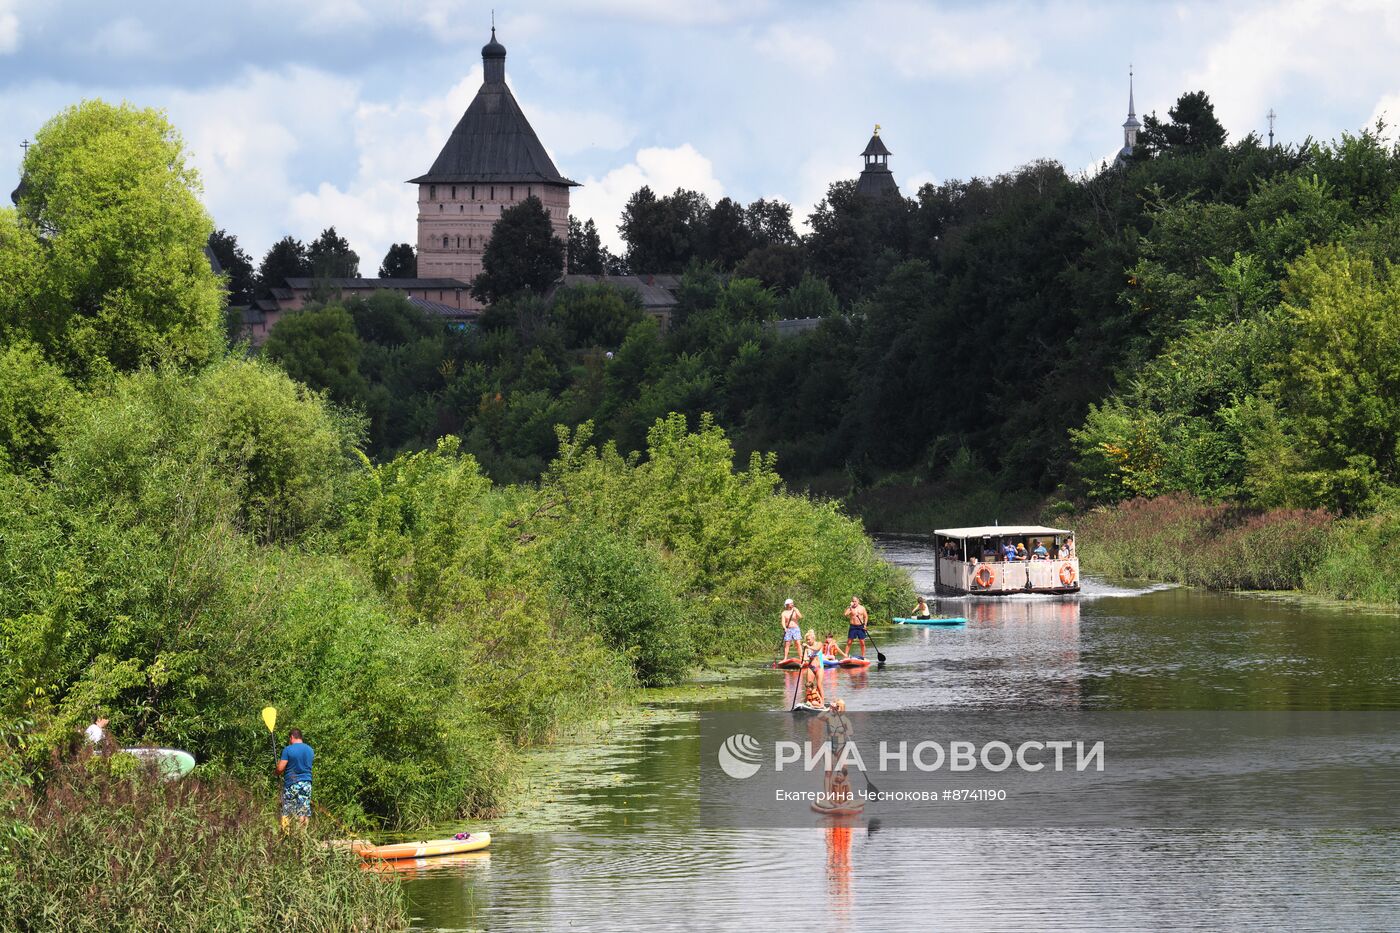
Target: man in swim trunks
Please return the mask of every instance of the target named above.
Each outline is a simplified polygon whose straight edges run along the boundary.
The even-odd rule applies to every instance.
[[[856,641],[860,642],[860,658],[865,658],[865,643],[867,636],[868,613],[857,597],[853,596],[849,607],[844,614],[849,621],[848,639],[845,651],[849,657],[852,643]]]
[[[801,643],[802,635],[799,622],[804,618],[791,599],[787,599],[781,617],[784,630],[784,654],[782,660],[787,661],[790,650],[796,648],[800,660],[801,654]]]
[[[301,731],[294,728],[289,731],[288,742],[277,764],[277,770],[284,780],[281,810],[281,825],[284,830],[290,825],[291,819],[295,817],[303,828],[308,824],[311,807],[313,749],[303,741]]]

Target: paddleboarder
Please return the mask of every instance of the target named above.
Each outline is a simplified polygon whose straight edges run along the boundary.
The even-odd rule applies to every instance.
[[[789,598],[785,602],[781,618],[784,629],[783,643],[784,647],[783,661],[788,660],[790,649],[796,648],[800,659],[802,650],[801,645],[802,635],[800,625],[803,616],[796,606],[793,599]]]
[[[849,607],[844,614],[849,621],[848,636],[846,652],[849,657],[852,642],[860,641],[860,658],[865,659],[865,643],[868,637],[867,627],[868,623],[868,612],[857,597],[853,596]]]
[[[814,630],[807,630],[803,647],[804,662],[803,675],[806,686],[804,700],[807,705],[820,708],[825,706],[823,683],[824,656],[821,645],[817,640]]]
[[[288,734],[288,742],[282,751],[276,770],[283,778],[283,789],[281,807],[281,826],[285,830],[294,816],[303,828],[308,822],[311,810],[313,749],[303,741],[300,729],[292,728]]]
[[[912,618],[919,619],[927,619],[931,618],[931,612],[924,597],[921,594],[917,599],[917,604],[912,614]]]

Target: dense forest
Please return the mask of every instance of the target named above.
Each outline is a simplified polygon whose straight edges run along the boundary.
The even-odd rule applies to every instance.
[[[783,203],[710,201],[694,192],[636,192],[621,219],[624,256],[607,255],[589,225],[572,222],[570,269],[683,273],[679,305],[670,332],[660,333],[626,294],[599,286],[549,290],[506,273],[479,328],[461,333],[427,321],[390,298],[327,305],[278,325],[265,351],[298,378],[369,414],[371,449],[379,456],[425,447],[450,432],[498,479],[534,477],[552,455],[554,425],[593,420],[599,437],[639,450],[648,424],[666,412],[713,413],[741,450],[774,450],[785,479],[865,505],[878,523],[881,489],[909,516],[911,501],[940,501],[944,516],[962,500],[982,509],[1051,509],[1175,491],[1262,505],[1320,506],[1347,512],[1373,507],[1397,482],[1396,287],[1389,265],[1400,249],[1400,157],[1379,128],[1329,141],[1270,147],[1252,135],[1231,143],[1204,93],[1184,94],[1164,119],[1149,117],[1133,158],[1082,177],[1044,160],[993,178],[925,185],[911,197],[859,198],[852,182],[835,182],[798,237]],[[530,241],[525,209],[500,221],[501,254]],[[786,317],[821,317],[814,331],[779,340],[771,322]]]

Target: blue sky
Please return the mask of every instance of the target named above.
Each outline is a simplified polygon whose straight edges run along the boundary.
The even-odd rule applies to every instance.
[[[1206,89],[1232,137],[1265,130],[1265,112],[1277,110],[1279,139],[1329,138],[1370,125],[1384,112],[1400,119],[1400,3],[1365,0],[1204,3],[973,2],[725,0],[590,0],[524,3],[495,0],[499,38],[508,47],[507,80],[563,173],[585,184],[575,191],[574,214],[594,217],[614,243],[617,213],[627,196],[644,182],[666,192],[679,185],[740,199],[782,197],[804,218],[831,181],[858,173],[861,150],[876,122],[893,154],[890,165],[907,194],[923,182],[1001,173],[1036,158],[1057,159],[1073,172],[1097,165],[1120,145],[1129,62],[1135,64],[1138,111],[1163,113],[1183,90]],[[348,237],[371,275],[390,242],[414,240],[414,193],[403,180],[425,171],[481,81],[479,49],[489,36],[491,2],[291,0],[212,3],[0,0],[0,180],[16,176],[23,141],[62,106],[93,96],[164,108],[182,132],[205,181],[205,201],[217,224],[235,232],[255,258],[285,232],[308,239],[330,224]]]

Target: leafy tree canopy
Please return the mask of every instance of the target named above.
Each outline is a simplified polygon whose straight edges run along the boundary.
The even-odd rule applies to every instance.
[[[223,346],[222,288],[204,252],[214,227],[197,198],[201,187],[178,134],[159,111],[93,100],[68,108],[43,126],[25,156],[18,215],[0,211],[0,334],[6,339],[29,339],[69,374],[82,379],[168,361],[185,367],[208,361]]]
[[[377,275],[382,278],[417,278],[417,264],[415,252],[413,246],[407,243],[392,244],[384,257]]]
[[[565,244],[554,234],[550,217],[539,198],[532,196],[504,211],[495,225],[483,255],[483,270],[472,283],[472,293],[481,303],[489,305],[522,292],[541,295],[557,282],[564,270]]]

